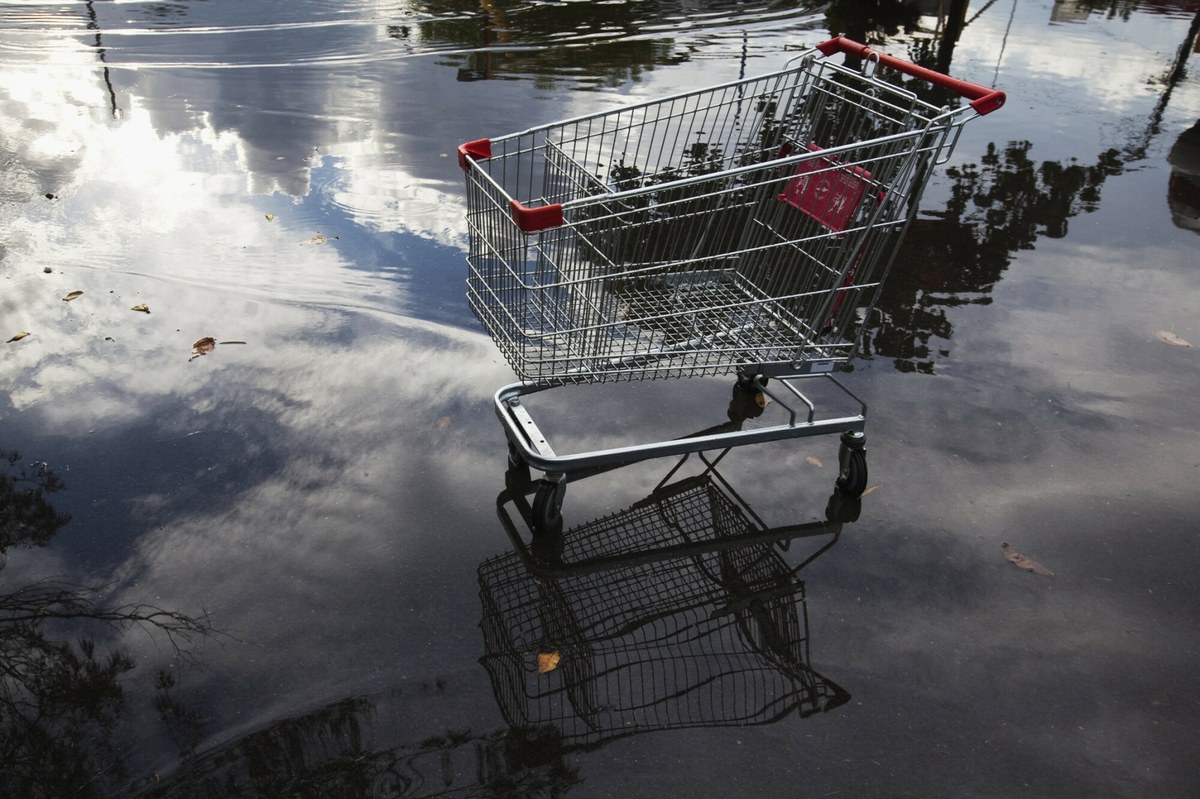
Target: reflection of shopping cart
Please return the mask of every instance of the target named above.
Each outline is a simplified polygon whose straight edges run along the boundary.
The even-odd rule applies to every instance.
[[[803,584],[798,571],[836,543],[841,523],[815,523],[769,532],[714,470],[661,487],[632,507],[562,533],[552,558],[534,555],[524,548],[485,562],[479,569],[486,653],[483,659],[505,720],[516,729],[555,724],[567,746],[591,746],[631,733],[687,727],[762,724],[795,712],[803,716],[832,709],[849,698],[847,693],[811,668]],[[794,567],[784,560],[782,544],[801,537],[820,536],[823,543]],[[502,507],[512,495],[501,494],[501,517],[512,536],[516,532]],[[554,669],[538,666],[553,657]]]
[[[797,388],[803,378],[832,379],[831,372],[855,354],[863,314],[870,310],[932,167],[948,156],[964,121],[1002,106],[1003,93],[953,79],[838,37],[804,54],[786,71],[461,145],[458,157],[466,175],[470,237],[468,296],[473,310],[523,382],[501,389],[495,397],[514,461],[541,469],[546,474],[533,506],[536,527],[558,528],[565,476],[579,468],[827,432],[843,433],[839,488],[855,496],[867,485],[862,440],[865,413],[814,419],[811,401]],[[726,433],[720,442],[696,438],[565,456],[554,453],[520,401],[525,394],[563,384],[733,373],[748,390],[764,391],[771,376],[786,388],[770,394],[808,405],[808,417],[767,428]],[[960,109],[938,108],[882,78],[890,70],[955,90],[972,101]],[[843,51],[864,64],[860,71],[824,58]]]

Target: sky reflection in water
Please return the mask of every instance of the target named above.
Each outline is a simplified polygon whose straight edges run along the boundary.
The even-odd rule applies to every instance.
[[[214,3],[9,4],[0,9],[0,292],[0,339],[24,329],[33,335],[0,351],[0,443],[56,467],[67,485],[54,504],[75,517],[45,550],[10,550],[4,586],[55,573],[109,584],[112,597],[210,614],[232,637],[205,643],[175,692],[204,716],[201,757],[188,775],[237,773],[251,755],[298,744],[316,768],[357,740],[378,795],[396,794],[415,772],[545,781],[584,795],[652,790],[726,796],[732,784],[773,795],[798,779],[822,793],[1186,795],[1195,786],[1194,703],[1186,698],[1196,662],[1195,519],[1195,352],[1154,338],[1160,328],[1197,343],[1195,245],[1166,155],[1200,115],[1195,79],[1168,79],[1193,13],[1070,14],[1077,5],[991,6],[970,23],[953,56],[954,73],[1008,90],[1009,107],[967,128],[952,161],[936,173],[851,381],[868,400],[873,493],[836,546],[805,569],[815,669],[854,696],[835,713],[744,728],[685,729],[567,746],[558,730],[509,731],[485,669],[486,563],[513,563],[496,509],[505,455],[489,394],[511,376],[462,301],[463,191],[452,153],[458,142],[774,68],[824,36],[825,15],[790,6],[664,3],[487,5],[460,3],[250,4]],[[548,408],[552,425],[578,443],[625,430],[633,439],[722,422],[728,387],[708,381],[582,391],[583,402]],[[720,472],[772,524],[799,524],[823,518],[836,447],[816,440],[734,453]],[[175,768],[175,742],[147,706],[149,676],[170,654],[133,630],[120,641],[137,658],[124,730],[132,778]],[[654,463],[583,481],[568,492],[569,526],[623,511],[646,497],[668,466]],[[1016,572],[999,554],[1004,540],[1053,567],[1052,580]],[[226,344],[193,361],[191,343],[207,334]],[[885,50],[917,52],[921,36],[893,36]]]

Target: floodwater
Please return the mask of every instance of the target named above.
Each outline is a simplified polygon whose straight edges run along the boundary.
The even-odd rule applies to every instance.
[[[6,455],[0,584],[0,742],[5,796],[1032,796],[1181,797],[1199,794],[1200,442],[1200,260],[1200,90],[1195,2],[969,2],[958,41],[948,43],[934,3],[879,3],[868,21],[854,3],[614,2],[63,2],[0,2],[0,447]],[[467,221],[458,143],[782,67],[832,30],[1008,93],[1007,106],[967,124],[950,160],[936,170],[844,384],[867,404],[868,491],[858,502],[833,502],[837,437],[818,437],[736,448],[710,470],[659,458],[568,483],[560,570],[537,568],[518,490],[506,492],[506,446],[491,395],[514,376],[464,298]],[[544,430],[573,448],[665,439],[726,422],[730,377],[562,387],[544,395]],[[152,623],[110,624],[98,608],[158,607],[204,625],[176,646]],[[60,584],[91,587],[88,608],[46,595]],[[649,552],[685,540],[701,545],[682,554]],[[71,619],[21,616],[32,605]]]

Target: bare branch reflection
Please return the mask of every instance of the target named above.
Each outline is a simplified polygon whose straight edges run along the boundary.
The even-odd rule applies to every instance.
[[[129,627],[141,627],[154,636],[162,636],[177,655],[185,656],[191,643],[214,632],[208,620],[147,604],[106,605],[100,598],[103,590],[54,578],[0,592],[0,763],[0,794],[15,797],[109,796],[127,781],[123,752],[114,744],[114,735],[126,709],[124,676],[136,669],[134,659],[122,649],[106,648],[98,639]],[[8,465],[0,475],[0,571],[5,567],[7,549],[45,546],[71,518],[55,510],[48,495],[66,488],[58,474],[45,462],[23,463],[20,454],[0,449],[0,458]]]

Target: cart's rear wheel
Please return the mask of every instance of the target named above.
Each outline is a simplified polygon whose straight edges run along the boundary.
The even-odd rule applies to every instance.
[[[850,497],[860,497],[867,487],[868,475],[865,448],[865,437],[863,433],[855,431],[848,431],[841,436],[841,445],[839,449],[839,474],[836,483],[837,491]]]
[[[565,481],[546,478],[540,481],[533,501],[532,510],[531,526],[535,534],[556,536],[561,533],[563,525],[563,518],[561,514],[561,507],[565,491]]]

